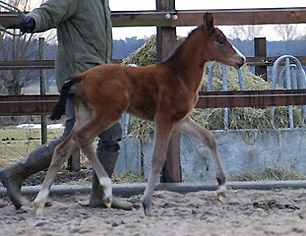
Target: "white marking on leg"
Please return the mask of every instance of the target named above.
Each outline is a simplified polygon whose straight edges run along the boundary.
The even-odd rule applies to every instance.
[[[227,189],[225,185],[220,185],[222,186],[219,186],[216,192],[217,192],[217,194],[225,193]]]
[[[45,203],[47,199],[48,193],[49,195],[49,190],[47,189],[41,189],[38,194],[34,201],[34,207],[35,215],[37,216],[42,215],[44,209]]]
[[[104,194],[104,198],[105,200],[108,199],[111,201],[112,201],[112,183],[110,178],[108,177],[101,177],[99,180],[101,186],[103,186]]]
[[[217,192],[217,194],[219,201],[223,203],[225,202],[227,198],[226,197],[226,186],[224,185],[220,185],[222,186],[219,186],[216,192]]]

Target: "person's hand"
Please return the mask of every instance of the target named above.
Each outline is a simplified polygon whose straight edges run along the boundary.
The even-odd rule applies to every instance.
[[[29,33],[33,32],[33,31],[35,27],[35,21],[32,17],[26,16],[28,17],[23,18],[19,21],[18,25],[19,29],[20,27],[21,33]]]

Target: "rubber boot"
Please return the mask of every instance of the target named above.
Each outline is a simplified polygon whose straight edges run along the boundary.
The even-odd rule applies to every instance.
[[[97,151],[97,155],[100,161],[108,175],[111,178],[118,156],[118,151],[116,150],[104,150],[98,149]],[[89,202],[89,206],[93,208],[96,207],[105,207],[103,200],[103,188],[99,183],[97,176],[93,170],[92,187],[92,189]],[[112,206],[110,207],[126,210],[132,210],[132,204],[128,202],[120,200],[117,198],[113,198]]]
[[[8,167],[0,171],[0,179],[3,183],[3,184],[7,189],[7,194],[9,198],[17,210],[22,207],[22,202],[20,192],[22,184],[25,179],[31,175],[47,168],[51,161],[52,156],[54,149],[61,140],[55,140],[39,147],[30,153],[27,159],[16,164],[10,167]]]

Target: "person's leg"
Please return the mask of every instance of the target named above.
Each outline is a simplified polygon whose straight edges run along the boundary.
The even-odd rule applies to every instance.
[[[12,202],[16,209],[19,209],[22,205],[20,193],[21,187],[24,180],[33,174],[34,174],[49,167],[54,149],[61,141],[65,139],[71,130],[74,124],[74,110],[73,97],[72,95],[67,99],[66,110],[66,116],[65,129],[63,135],[59,138],[49,142],[39,147],[33,151],[28,155],[27,159],[16,164],[12,166],[6,168],[0,171],[0,179],[3,183],[3,184],[7,189],[7,193],[9,198]]]
[[[96,153],[100,161],[110,178],[112,176],[116,163],[118,156],[118,152],[120,148],[118,143],[121,139],[122,133],[121,127],[118,122],[109,129],[99,135],[99,140],[97,149]],[[104,207],[103,198],[103,190],[99,183],[98,179],[94,171],[93,173],[92,186],[91,197],[90,195],[89,206],[92,207]],[[132,210],[132,204],[128,202],[122,201],[121,202],[118,198],[114,198],[112,204],[112,208],[118,208],[128,210]]]

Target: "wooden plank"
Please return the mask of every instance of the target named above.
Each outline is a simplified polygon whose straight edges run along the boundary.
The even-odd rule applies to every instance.
[[[16,69],[21,70],[33,70],[40,69],[38,70],[45,69],[43,70],[50,69],[54,69],[55,65],[55,61],[53,60],[24,60],[19,61],[0,61],[0,70],[12,70]],[[117,64],[121,64],[122,62],[122,60],[114,59],[113,58],[112,63]]]
[[[162,12],[150,11],[127,12],[122,11],[118,12],[112,12],[112,19],[113,27],[123,27],[144,26],[150,26],[169,27],[171,26],[171,22],[170,20],[165,18],[166,13]]]
[[[207,9],[209,10],[178,11],[178,20],[172,20],[171,27],[183,26],[194,26],[198,25],[202,23],[203,15],[206,12],[211,12],[214,17],[216,25],[251,25],[274,24],[304,23],[306,23],[306,10],[305,6],[300,8],[290,8],[258,9],[237,9],[215,10]]]
[[[53,60],[26,60],[24,61],[0,61],[0,70],[12,70],[16,69],[21,70],[43,69],[54,69],[55,63],[55,61]]]
[[[113,27],[146,26],[169,26],[173,27],[184,26],[196,26],[202,23],[203,15],[204,13],[209,12],[213,13],[216,25],[250,25],[273,24],[303,23],[306,23],[306,7],[300,7],[298,8],[261,8],[239,9],[223,9],[217,10],[213,9],[191,10],[167,11],[160,12],[148,11],[143,11],[127,12],[123,11],[119,12],[112,12]],[[170,14],[171,18],[166,19],[166,14]],[[178,15],[177,19],[172,18],[173,15]]]
[[[47,69],[54,69],[55,61],[53,60],[47,60],[43,61],[39,60],[30,60],[28,61],[0,61],[0,70],[15,70],[13,69],[26,70]],[[249,66],[273,66],[273,64],[278,57],[276,56],[270,56],[268,57],[247,57],[246,60],[246,64]],[[306,56],[296,56],[296,58],[300,61],[302,65],[306,65]],[[122,60],[113,60],[114,65],[115,64],[121,64]]]
[[[217,92],[200,92],[198,103],[196,104],[196,108],[201,108],[236,107],[254,107],[277,106],[300,105],[306,105],[306,90],[302,89],[295,90],[276,90],[246,91],[239,91]]]
[[[306,7],[300,7],[296,8],[261,8],[239,9],[221,9],[216,10],[212,9],[192,10],[184,10],[174,11],[164,10],[160,12],[152,11],[112,11],[112,21],[114,27],[149,26],[169,26],[173,27],[182,26],[196,26],[202,23],[203,15],[206,12],[210,12],[214,14],[215,22],[216,25],[250,25],[273,24],[306,23]],[[13,13],[0,13],[0,24],[6,28],[13,28],[17,27],[18,15]],[[176,13],[178,17],[176,20],[171,17],[168,19],[165,17],[168,12],[171,16]]]
[[[180,154],[180,138],[178,133],[174,132],[169,142],[167,156],[165,164],[163,168],[163,172],[162,176],[161,181],[162,182],[172,183],[181,182]],[[160,62],[165,60],[172,54],[175,49],[177,45],[177,41],[176,30],[175,28],[167,27],[157,27],[157,60]],[[175,7],[175,0],[156,0],[157,11],[174,11]]]
[[[254,41],[254,45],[255,57],[266,57],[267,53],[266,46],[266,39],[265,37],[261,37],[259,38],[255,38]],[[267,67],[265,66],[261,66],[257,65],[255,68],[255,74],[259,76],[260,76],[266,80],[267,80]]]
[[[41,118],[41,139],[42,145],[46,143],[47,143],[47,119],[46,115],[42,115]],[[45,70],[40,70],[40,94],[42,95],[46,95],[46,79],[47,79]],[[43,37],[39,38],[39,59],[41,60],[45,60],[46,55],[45,48],[45,41]]]
[[[213,92],[203,92],[199,93],[199,100],[195,108],[233,107],[254,107],[277,106],[300,105],[306,105],[306,90],[302,89],[295,90],[279,90],[241,91]],[[38,115],[45,114],[47,115],[51,113],[58,100],[58,95],[18,95],[16,96],[0,96],[0,115],[4,116],[5,115],[11,116],[16,115]]]
[[[0,25],[4,27],[5,28],[17,28],[19,18],[18,14],[14,13],[6,12],[0,12]]]
[[[18,95],[14,96],[0,96],[0,116],[12,116],[33,115],[47,115],[51,113],[58,100],[58,95]]]
[[[249,66],[254,66],[258,65],[267,66],[273,66],[273,65],[275,61],[278,57],[279,56],[269,56],[267,57],[247,57],[246,60],[246,64]],[[296,56],[296,58],[300,61],[302,65],[306,65],[306,56]]]

